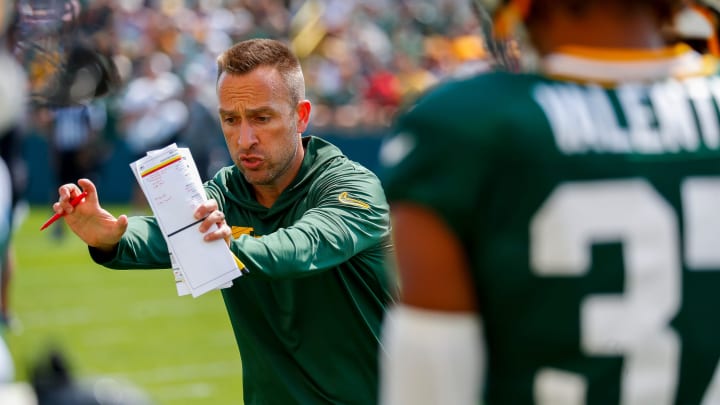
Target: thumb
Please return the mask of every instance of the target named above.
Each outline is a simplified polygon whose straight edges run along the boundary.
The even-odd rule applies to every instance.
[[[117,225],[121,235],[124,234],[127,229],[128,225],[128,219],[127,215],[123,214],[117,218]]]

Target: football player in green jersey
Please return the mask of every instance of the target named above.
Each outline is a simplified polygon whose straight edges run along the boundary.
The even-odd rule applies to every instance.
[[[386,317],[381,397],[384,404],[647,404],[720,404],[720,325],[716,310],[720,305],[720,84],[716,60],[682,45],[666,46],[665,29],[684,2],[671,0],[519,0],[490,2],[503,25],[519,20],[538,55],[536,70],[519,74],[495,72],[443,84],[424,96],[399,117],[394,133],[381,150],[384,184],[390,203],[402,301]]]
[[[308,124],[312,104],[305,97],[304,81],[299,61],[282,42],[256,38],[236,44],[219,57],[217,89],[223,133],[235,165],[220,170],[204,187],[210,200],[197,208],[196,219],[207,218],[199,225],[207,240],[229,239],[231,251],[243,262],[250,272],[222,291],[242,360],[244,404],[371,404],[377,402],[379,333],[386,306],[391,299],[385,272],[386,255],[390,247],[389,210],[380,181],[372,172],[344,156],[338,148],[318,137],[301,137]],[[54,211],[67,213],[66,222],[89,246],[94,260],[110,268],[170,268],[167,245],[154,217],[115,217],[100,207],[95,186],[85,178],[74,184],[61,185]],[[80,193],[78,185],[89,193],[85,202],[73,209],[69,200]]]

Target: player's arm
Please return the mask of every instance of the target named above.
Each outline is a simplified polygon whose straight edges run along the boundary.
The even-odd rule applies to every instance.
[[[359,170],[355,172],[344,171],[326,175],[306,197],[313,205],[292,224],[258,238],[246,235],[230,242],[231,251],[247,266],[251,276],[272,279],[288,279],[308,276],[331,269],[347,261],[359,253],[378,245],[378,241],[389,240],[389,210],[381,184],[375,176],[366,171]]]
[[[383,332],[384,355],[382,360],[381,391],[381,404],[386,405],[451,403],[461,405],[478,403],[480,396],[484,357],[479,317],[466,260],[458,240],[441,219],[431,211],[418,205],[399,203],[392,206],[393,235],[401,292],[400,303],[387,315]]]

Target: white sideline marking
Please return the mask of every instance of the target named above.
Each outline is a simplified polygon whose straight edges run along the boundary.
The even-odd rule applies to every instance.
[[[135,371],[119,374],[117,375],[135,381],[140,381],[144,384],[156,384],[180,381],[205,379],[209,379],[234,375],[241,376],[242,374],[239,356],[237,361],[227,361],[195,364],[191,364],[171,366]]]
[[[191,398],[206,398],[213,395],[217,378],[233,377],[242,382],[242,375],[239,358],[238,361],[231,361],[171,366],[125,373],[112,374],[114,377],[136,382],[141,385],[147,393],[149,385],[154,385],[152,396],[164,403],[167,401]]]
[[[37,328],[44,329],[62,326],[84,325],[95,322],[100,323],[108,322],[107,312],[102,309],[83,306],[72,308],[63,308],[25,312],[20,316],[23,326],[28,329]],[[184,307],[179,311],[177,303],[177,298],[169,300],[143,301],[138,303],[130,304],[126,310],[113,317],[113,322],[119,322],[125,320],[141,320],[161,317],[176,318],[183,318],[191,315],[209,313],[220,310],[224,308],[210,307],[197,305]]]

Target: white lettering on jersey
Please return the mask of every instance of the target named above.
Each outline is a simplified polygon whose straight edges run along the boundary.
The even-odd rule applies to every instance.
[[[659,84],[650,88],[649,95],[650,101],[654,107],[658,122],[658,129],[664,151],[696,151],[700,143],[697,124],[693,113],[691,104],[688,100],[687,88],[682,83],[674,80]]]
[[[654,120],[654,115],[652,110],[648,103],[647,93],[643,91],[645,89],[638,85],[629,84],[620,87],[617,91],[618,97],[627,121],[628,130],[632,149],[637,152],[642,153],[662,153],[662,148],[657,131],[653,128]]]
[[[718,118],[718,108],[720,97],[720,78],[694,78],[683,81],[669,80],[649,85],[637,83],[620,85],[616,91],[617,98],[613,104],[610,93],[595,85],[582,85],[566,83],[540,84],[534,88],[533,97],[545,113],[552,129],[557,147],[566,154],[603,153],[628,153],[651,154],[693,152],[702,147],[712,150],[720,148],[720,124]]]
[[[595,118],[601,126],[598,137],[599,145],[596,149],[599,152],[605,150],[611,151],[615,153],[626,153],[630,151],[631,147],[627,131],[621,127],[617,120],[611,104],[604,90],[598,86],[591,86],[587,91],[587,101]]]
[[[713,103],[713,100],[720,100],[720,79],[714,78],[711,80],[695,81],[691,81],[692,85],[692,89],[696,89],[701,86],[704,88],[698,91],[704,90],[709,91],[706,96],[708,100],[700,105],[709,105],[709,107],[703,107],[704,115],[709,115],[713,118],[708,118],[703,122],[701,116],[701,124],[709,125],[711,127],[706,129],[703,126],[702,131],[704,141],[709,147],[716,148],[720,146],[720,125],[718,125],[718,120],[716,108],[716,103]],[[690,92],[691,98],[693,95],[697,96],[697,92],[691,90]]]

